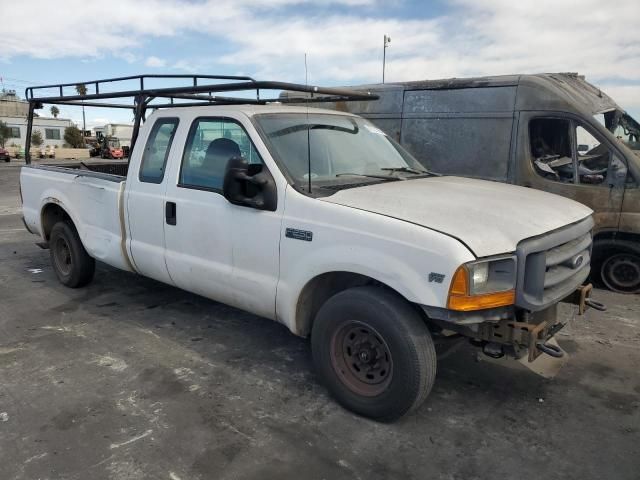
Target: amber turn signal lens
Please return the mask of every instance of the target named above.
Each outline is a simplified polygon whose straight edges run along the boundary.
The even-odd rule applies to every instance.
[[[464,266],[460,266],[455,273],[450,287],[449,296],[456,295],[468,295],[468,291],[469,291],[467,279],[468,279],[468,271]]]
[[[504,292],[492,293],[473,296],[449,296],[448,305],[449,309],[460,311],[469,311],[493,308],[502,306],[513,305],[515,301],[515,290],[510,290]]]
[[[448,308],[452,310],[461,311],[469,311],[485,309],[515,304],[515,291],[511,290],[500,292],[475,295],[469,295],[468,280],[468,271],[463,265],[457,269],[452,280],[448,298]]]

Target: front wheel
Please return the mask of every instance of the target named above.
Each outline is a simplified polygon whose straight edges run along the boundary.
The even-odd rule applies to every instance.
[[[422,403],[429,393],[434,383],[436,370],[436,352],[430,333],[423,320],[410,304],[392,292],[376,287],[365,286],[348,289],[333,296],[319,310],[313,325],[311,342],[315,367],[330,392],[342,405],[358,414],[382,421],[392,421],[412,411]]]
[[[69,223],[61,220],[52,227],[49,243],[51,260],[55,272],[60,282],[66,286],[73,288],[81,287],[89,283],[93,278],[95,270],[95,260],[88,255],[74,226]]]
[[[628,251],[621,251],[613,252],[605,258],[601,265],[600,272],[601,278],[604,284],[611,290],[620,293],[636,293],[640,292],[640,254],[630,250]]]

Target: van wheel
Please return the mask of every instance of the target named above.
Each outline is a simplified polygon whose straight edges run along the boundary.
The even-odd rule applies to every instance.
[[[64,221],[60,221],[55,224],[51,231],[49,243],[51,260],[54,270],[59,280],[62,284],[71,288],[76,288],[81,287],[89,283],[93,278],[95,270],[95,260],[89,256],[84,247],[74,226],[69,223]]]
[[[313,359],[316,369],[327,388],[340,404],[361,415],[383,421],[393,421],[410,412],[422,403],[432,388],[436,372],[436,352],[430,333],[423,320],[409,303],[393,293],[378,287],[365,286],[348,289],[333,296],[321,307],[314,321],[311,338]]]
[[[620,293],[636,293],[640,292],[640,255],[630,250],[616,251],[612,251],[602,262],[600,269],[601,278],[606,287],[613,291]]]

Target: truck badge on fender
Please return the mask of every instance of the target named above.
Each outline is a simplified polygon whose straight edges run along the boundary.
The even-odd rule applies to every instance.
[[[430,272],[428,277],[428,281],[431,282],[442,283],[445,277],[445,275],[440,273],[432,272]]]
[[[313,232],[309,231],[295,229],[291,228],[287,228],[285,234],[286,237],[289,238],[311,242],[313,238]]]

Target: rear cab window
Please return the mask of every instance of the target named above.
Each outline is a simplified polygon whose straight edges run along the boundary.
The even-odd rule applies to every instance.
[[[139,181],[147,183],[155,183],[160,184],[163,180],[168,156],[178,123],[178,118],[158,118],[152,128],[146,143],[144,150],[139,173]]]

